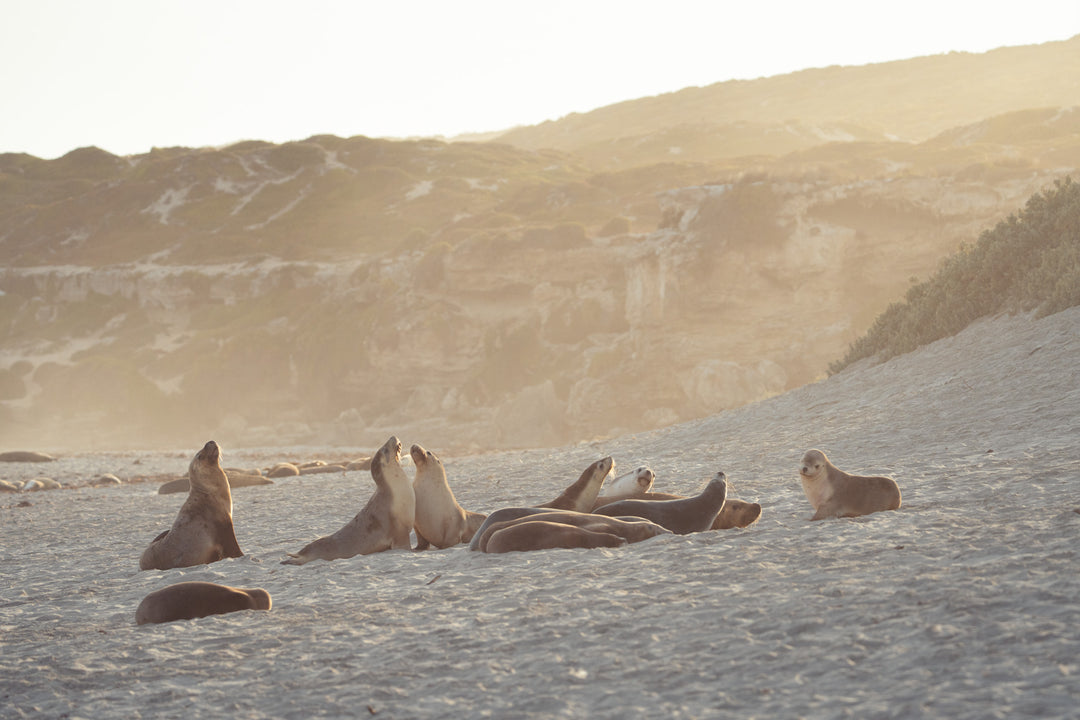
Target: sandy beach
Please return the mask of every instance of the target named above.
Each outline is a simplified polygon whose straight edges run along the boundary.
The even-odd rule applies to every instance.
[[[396,551],[295,567],[280,565],[285,553],[338,529],[364,505],[374,486],[367,471],[295,477],[233,491],[235,530],[245,557],[184,569],[139,572],[139,554],[173,519],[185,495],[158,495],[156,482],[129,482],[130,477],[184,472],[198,446],[157,453],[55,453],[56,463],[0,465],[0,479],[52,476],[66,489],[0,495],[0,716],[90,718],[190,717],[581,718],[1080,718],[1080,307],[1048,317],[1004,316],[976,323],[961,334],[876,366],[867,364],[763,402],[662,430],[551,449],[442,458],[460,505],[481,512],[552,499],[591,462],[611,454],[618,474],[646,464],[656,472],[655,491],[694,494],[719,469],[728,474],[729,496],[762,504],[762,518],[747,529],[659,537],[617,549],[559,550],[491,555],[466,550]],[[801,454],[812,446],[824,450],[835,465],[852,473],[892,475],[904,495],[900,511],[814,522],[796,473]],[[274,609],[136,627],[134,611],[146,593],[186,579],[269,590]],[[298,456],[329,459],[370,454],[374,448],[224,448],[223,466],[255,467]],[[126,480],[118,486],[85,486],[106,472]],[[400,436],[406,447],[425,438]]]

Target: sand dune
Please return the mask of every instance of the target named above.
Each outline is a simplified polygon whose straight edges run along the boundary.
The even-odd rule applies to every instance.
[[[1076,717],[1080,683],[1080,307],[1043,319],[1000,317],[888,363],[860,368],[748,407],[659,431],[562,448],[443,459],[455,494],[464,508],[480,511],[552,498],[590,463],[610,453],[622,472],[646,463],[655,470],[657,491],[691,494],[719,469],[728,474],[730,496],[762,503],[762,520],[747,529],[660,537],[614,550],[558,550],[493,556],[457,548],[419,553],[397,551],[296,567],[279,565],[284,553],[335,530],[362,507],[373,488],[368,472],[290,478],[233,492],[236,535],[247,556],[183,570],[139,572],[138,555],[172,520],[184,496],[159,496],[153,483],[0,495],[0,715],[6,717],[364,717],[848,717]],[[852,473],[893,475],[903,491],[903,508],[860,518],[813,522],[795,471],[802,453],[819,446],[837,466]],[[138,627],[133,620],[137,604],[149,591],[182,580],[207,580],[270,591],[274,609]],[[61,457],[49,469],[63,483],[131,466],[180,474],[197,448],[163,454],[98,454]],[[224,448],[225,465],[270,464],[282,452]]]

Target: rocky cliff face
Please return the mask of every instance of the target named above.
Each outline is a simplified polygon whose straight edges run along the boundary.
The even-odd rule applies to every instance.
[[[337,443],[372,448],[394,433],[446,451],[549,445],[670,424],[758,400],[819,378],[885,307],[956,249],[1022,206],[1030,195],[1080,167],[1076,38],[1065,43],[855,68],[831,68],[750,82],[729,83],[626,103],[507,134],[499,144],[319,137],[282,145],[251,141],[219,149],[166,148],[123,159],[89,147],[51,161],[16,154],[0,154],[0,448],[198,446],[210,437],[227,444]]]
[[[329,442],[373,447],[390,431],[453,450],[548,445],[664,425],[751,402],[814,380],[914,277],[927,275],[944,255],[1023,204],[1026,198],[1064,172],[1030,160],[985,178],[910,159],[926,148],[890,147],[908,159],[907,170],[852,177],[838,167],[895,163],[879,149],[838,152],[841,161],[785,157],[767,172],[728,174],[730,179],[655,188],[665,169],[637,180],[590,174],[563,157],[500,148],[313,138],[300,150],[257,144],[219,151],[169,151],[165,168],[148,158],[109,161],[99,153],[79,151],[102,176],[71,188],[71,172],[56,180],[38,160],[22,192],[54,195],[51,205],[9,202],[0,242],[9,263],[0,273],[0,416],[4,444],[44,447],[191,444],[210,436],[231,444]],[[355,160],[357,147],[398,164],[377,172]],[[338,192],[314,187],[339,170]],[[707,167],[680,170],[681,176],[723,172]],[[491,169],[492,155],[505,161],[498,174]],[[286,167],[279,156],[301,158]]]

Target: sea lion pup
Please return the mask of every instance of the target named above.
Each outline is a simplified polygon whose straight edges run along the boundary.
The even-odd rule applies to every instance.
[[[655,479],[655,473],[646,466],[641,466],[631,472],[620,476],[602,486],[603,494],[597,497],[592,509],[617,500],[635,498],[641,498],[650,491]]]
[[[613,502],[596,509],[594,513],[612,516],[635,516],[645,518],[678,534],[685,534],[710,530],[726,499],[726,475],[719,471],[699,495],[675,500],[648,500],[632,499]]]
[[[617,535],[630,543],[639,542],[661,534],[671,534],[668,529],[642,518],[630,516],[616,517],[570,511],[557,511],[537,509],[536,513],[497,521],[485,526],[477,535],[478,540],[476,549],[486,551],[487,543],[494,534],[515,524],[536,521],[567,525],[572,525],[596,532],[603,532]]]
[[[272,602],[269,593],[261,588],[243,589],[202,581],[188,581],[174,584],[150,593],[140,603],[136,612],[136,621],[139,626],[148,623],[160,623],[197,618],[243,610],[270,610]]]
[[[535,506],[541,508],[548,508],[581,512],[589,512],[595,502],[605,478],[614,471],[614,460],[609,456],[595,462],[588,466],[578,479],[558,496],[555,500]]]
[[[418,444],[413,444],[410,451],[416,470],[413,486],[415,497],[415,512],[414,527],[417,537],[417,550],[423,550],[432,545],[440,549],[470,541],[485,519],[486,515],[465,510],[459,505],[447,481],[444,465],[438,457]]]
[[[401,548],[411,548],[410,535],[415,519],[415,498],[412,484],[400,464],[401,443],[396,436],[391,436],[373,457],[370,470],[376,486],[375,492],[361,511],[334,534],[320,538],[307,545],[298,553],[287,553],[288,557],[282,564],[301,565],[316,559],[331,560]]]
[[[745,501],[733,498],[726,498],[723,506],[718,514],[712,526],[711,530],[723,530],[748,527],[754,523],[760,518],[762,509],[759,503]],[[645,500],[673,500],[684,499],[688,496],[665,493],[647,492],[635,498]],[[602,496],[598,498],[594,513],[597,508],[615,501],[620,498],[613,498],[609,500]]]
[[[817,520],[833,517],[855,517],[880,511],[895,510],[901,507],[901,493],[895,481],[889,477],[851,475],[836,468],[821,450],[811,449],[804,454],[799,471],[804,492],[815,512],[810,520]]]
[[[577,548],[616,547],[627,544],[625,539],[612,533],[592,531],[582,527],[539,520],[527,520],[513,523],[493,533],[486,544],[485,551],[491,553],[499,553],[560,548],[564,549]]]
[[[194,457],[189,466],[190,489],[186,500],[180,509],[171,528],[154,539],[139,559],[140,569],[165,569],[211,563],[227,557],[243,557],[235,536],[232,518],[232,502],[229,484],[220,463],[220,449],[216,442],[210,440]]]

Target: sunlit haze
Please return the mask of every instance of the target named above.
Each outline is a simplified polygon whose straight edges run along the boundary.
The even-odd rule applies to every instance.
[[[91,144],[120,155],[146,152],[155,146],[215,146],[251,138],[279,143],[320,134],[402,137],[486,132],[539,122],[625,100],[734,79],[755,78],[832,65],[859,65],[955,51],[982,52],[998,47],[1064,40],[1080,31],[1080,4],[1072,0],[1037,0],[1021,4],[924,1],[884,5],[858,1],[725,3],[676,0],[660,3],[550,0],[546,2],[307,2],[254,1],[162,3],[127,0],[80,2],[18,0],[4,3],[0,16],[0,60],[4,68],[4,112],[0,114],[0,152],[24,152],[48,159]]]

